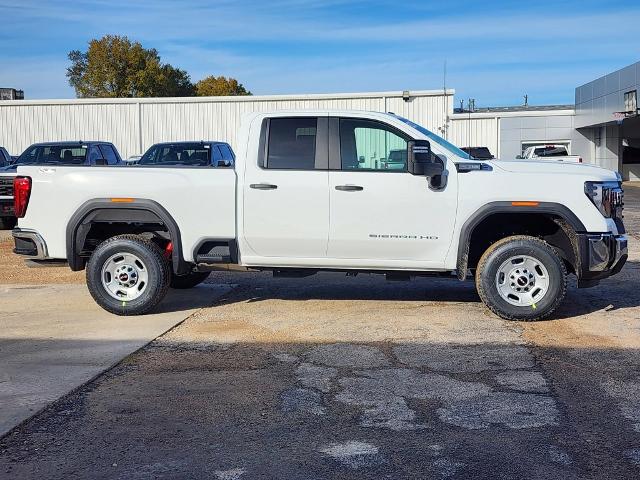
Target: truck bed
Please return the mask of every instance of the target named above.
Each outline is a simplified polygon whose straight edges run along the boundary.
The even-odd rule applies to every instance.
[[[66,258],[66,232],[67,222],[82,205],[91,200],[131,199],[142,198],[157,202],[172,216],[181,232],[182,249],[185,261],[192,261],[194,247],[213,232],[222,239],[236,238],[236,174],[233,169],[193,168],[144,168],[110,167],[27,166],[18,168],[18,175],[32,177],[32,188],[30,203],[36,204],[39,208],[28,208],[25,217],[19,223],[39,232],[46,239],[49,256],[53,258]]]

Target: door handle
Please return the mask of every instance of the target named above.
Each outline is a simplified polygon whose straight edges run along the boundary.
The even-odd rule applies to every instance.
[[[364,187],[356,185],[339,185],[334,187],[336,188],[334,189],[341,191],[361,191],[365,188]]]
[[[273,190],[278,188],[277,185],[270,184],[264,183],[260,183],[256,184],[250,184],[250,188],[254,189],[263,190]]]

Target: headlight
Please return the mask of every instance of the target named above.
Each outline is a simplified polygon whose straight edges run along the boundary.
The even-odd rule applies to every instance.
[[[620,182],[585,182],[585,193],[605,218],[622,218],[623,202],[623,190]]]

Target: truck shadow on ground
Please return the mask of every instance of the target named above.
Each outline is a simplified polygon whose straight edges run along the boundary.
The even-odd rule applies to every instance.
[[[410,302],[434,302],[439,305],[466,303],[479,304],[480,300],[472,280],[461,282],[455,279],[427,278],[418,278],[408,282],[386,282],[383,276],[373,275],[359,275],[354,278],[346,278],[344,274],[332,273],[321,273],[311,277],[300,279],[274,278],[267,272],[251,274],[234,274],[232,279],[238,286],[231,295],[226,296],[218,303],[254,303],[273,299],[295,301],[323,300],[330,301],[368,300]],[[640,306],[640,262],[630,261],[617,276],[604,280],[597,286],[586,289],[577,289],[575,278],[570,275],[567,295],[564,302],[547,320],[556,320],[591,314],[603,310],[609,311]],[[212,282],[230,280],[224,275],[214,274],[207,281]]]

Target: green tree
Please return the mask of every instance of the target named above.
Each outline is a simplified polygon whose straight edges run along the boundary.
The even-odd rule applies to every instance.
[[[218,77],[211,75],[197,82],[195,86],[196,94],[198,96],[240,96],[253,95],[250,91],[246,90],[244,86],[235,79],[230,77],[218,76]]]
[[[72,64],[67,70],[67,76],[78,98],[148,97],[191,96],[196,92],[186,71],[175,68],[168,64],[162,64],[160,57],[155,49],[146,49],[138,42],[133,42],[124,36],[107,35],[99,39],[90,40],[88,49],[85,53],[78,50],[71,51],[68,56]]]

